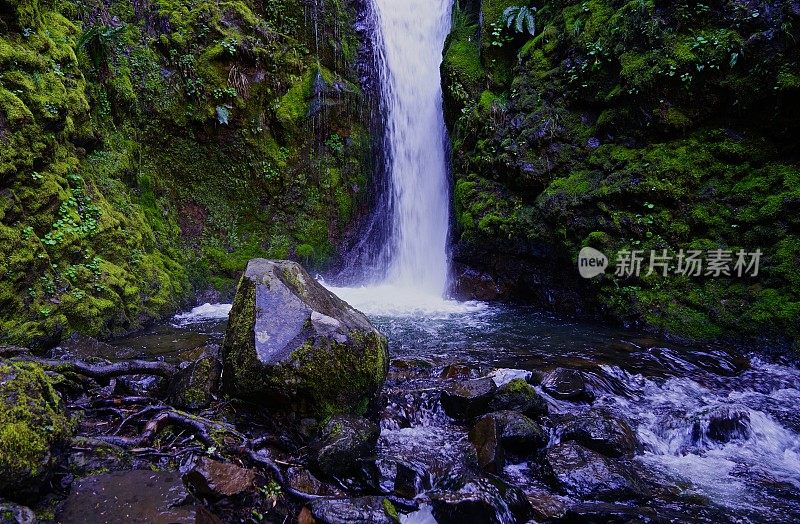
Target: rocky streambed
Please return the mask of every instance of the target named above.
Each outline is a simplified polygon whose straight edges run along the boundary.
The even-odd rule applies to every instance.
[[[228,307],[206,307],[113,346],[77,337],[42,357],[14,347],[2,349],[3,420],[15,419],[17,431],[32,430],[25,461],[0,458],[18,469],[4,477],[1,517],[7,521],[110,522],[492,522],[793,522],[800,519],[800,421],[795,408],[800,400],[800,373],[788,363],[722,347],[682,346],[638,335],[570,322],[522,309],[452,304],[445,312],[370,313],[370,319],[388,336],[390,360],[383,385],[361,406],[356,388],[365,382],[340,379],[348,405],[338,413],[318,411],[339,390],[326,383],[312,404],[284,409],[278,404],[298,395],[264,395],[269,404],[227,393],[224,334]],[[313,324],[298,323],[305,337],[337,337],[331,311]]]

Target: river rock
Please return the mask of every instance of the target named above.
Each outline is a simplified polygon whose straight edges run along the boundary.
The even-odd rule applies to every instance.
[[[607,410],[602,409],[593,411],[568,419],[562,433],[562,441],[571,440],[577,442],[590,449],[611,457],[619,457],[633,454],[641,448],[635,433],[627,422],[615,416]]]
[[[181,409],[201,409],[207,407],[212,401],[214,392],[218,390],[222,368],[221,363],[211,355],[205,354],[195,361],[181,367],[170,383],[167,400],[170,404]]]
[[[333,414],[363,412],[382,385],[388,370],[387,341],[363,315],[323,287],[295,262],[252,259],[240,281],[231,311],[223,348],[223,387],[229,394],[255,402],[270,411],[280,411],[321,421]]]
[[[333,417],[324,427],[310,446],[310,453],[314,466],[321,472],[330,477],[338,477],[347,475],[354,472],[359,461],[373,454],[380,434],[379,427],[374,422],[360,417],[348,415],[339,415]]]
[[[373,457],[360,461],[360,480],[374,491],[388,495],[393,495],[406,499],[411,499],[432,488],[432,475],[423,467],[408,460],[384,457]]]
[[[594,395],[587,387],[584,376],[578,370],[563,368],[558,368],[546,374],[542,381],[541,385],[543,390],[553,397],[561,400],[582,401],[590,401],[594,400]]]
[[[600,454],[573,442],[564,442],[546,450],[544,454],[544,469],[545,475],[555,487],[566,494],[587,499],[612,500],[624,500],[638,497],[642,493],[637,483],[622,464],[614,462]]]
[[[0,502],[0,524],[36,524],[39,522],[35,514],[30,508],[12,503],[4,502]]]
[[[488,408],[491,411],[500,411],[509,410],[519,412],[534,418],[547,414],[548,408],[546,401],[537,393],[535,389],[522,378],[515,378],[500,386],[489,403]]]
[[[309,494],[336,497],[345,497],[344,493],[337,488],[322,482],[309,471],[303,467],[297,466],[292,466],[287,469],[285,477],[288,484],[294,489],[300,492]]]
[[[483,379],[468,380],[450,384],[441,392],[441,404],[445,413],[450,417],[457,420],[470,420],[485,413],[497,387],[491,378],[481,378]]]
[[[725,443],[735,440],[743,440],[749,438],[751,431],[750,415],[748,409],[726,406],[722,406],[713,409],[706,413],[701,419],[694,422],[692,429],[692,440],[697,443],[705,438],[718,443]]]
[[[183,480],[186,485],[192,488],[193,493],[201,497],[215,499],[226,497],[233,497],[253,490],[256,474],[254,470],[243,468],[234,464],[222,462],[205,457],[200,457],[194,464],[183,476]]]
[[[549,440],[549,435],[538,423],[526,416],[513,411],[500,411],[486,416],[494,419],[503,447],[515,454],[526,455],[547,445]]]
[[[346,499],[323,499],[310,502],[305,506],[298,517],[298,524],[360,524],[364,523],[377,524],[399,524],[399,517],[397,511],[393,504],[386,498],[374,496]]]
[[[483,417],[474,425],[469,434],[469,438],[476,450],[479,466],[484,470],[493,474],[498,474],[502,472],[505,458],[504,451],[500,441],[500,436],[495,418],[490,415]]]
[[[47,480],[58,461],[60,454],[71,438],[71,428],[60,397],[40,366],[26,362],[0,362],[0,473],[0,497],[18,501],[35,497],[41,485]]]
[[[509,485],[499,479],[491,480],[483,478],[477,478],[466,482],[459,490],[437,490],[429,494],[432,506],[432,512],[438,524],[504,524],[510,522],[525,522],[531,511],[529,503],[525,495],[519,489]]]

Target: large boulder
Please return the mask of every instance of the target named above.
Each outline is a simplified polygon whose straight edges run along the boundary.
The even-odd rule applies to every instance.
[[[322,421],[335,414],[346,413],[364,413],[375,394],[381,387],[388,371],[387,340],[373,327],[366,317],[323,287],[296,262],[253,259],[249,263],[237,289],[223,346],[223,388],[234,396],[250,400],[270,409]]]
[[[500,386],[488,406],[490,411],[504,411],[506,410],[517,411],[531,417],[538,417],[548,413],[548,407],[546,401],[537,393],[535,389],[522,378],[515,378]]]
[[[626,421],[617,417],[609,411],[604,409],[598,409],[573,417],[569,418],[562,431],[562,441],[575,441],[590,449],[610,457],[620,457],[636,453],[641,447],[634,431]]]
[[[56,464],[61,451],[69,442],[71,435],[71,425],[67,417],[60,397],[43,371],[37,364],[25,362],[2,362],[0,366],[0,473],[0,498],[15,500],[34,498]]]

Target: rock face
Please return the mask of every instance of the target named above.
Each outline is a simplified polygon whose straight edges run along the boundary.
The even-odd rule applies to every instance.
[[[338,413],[363,413],[385,379],[388,369],[387,341],[362,314],[321,286],[298,263],[253,258],[249,263],[239,285],[232,309],[223,348],[223,387],[229,394],[256,402],[269,409],[321,420]]]
[[[19,362],[15,363],[0,363],[0,473],[0,497],[15,500],[25,499],[36,495],[42,482],[46,480],[55,464],[58,450],[68,442],[71,430],[61,399],[40,367],[36,364]]]

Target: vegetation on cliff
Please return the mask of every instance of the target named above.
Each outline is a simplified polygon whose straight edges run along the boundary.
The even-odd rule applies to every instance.
[[[155,0],[132,2],[1,0],[0,9],[0,276],[0,339],[46,346],[73,331],[102,336],[125,333],[176,309],[193,291],[212,287],[229,292],[247,260],[254,257],[295,258],[309,265],[324,266],[336,255],[334,247],[363,205],[370,145],[363,94],[356,84],[355,60],[359,43],[353,29],[354,7],[339,2],[305,4],[288,0],[251,1]]]
[[[504,22],[514,0],[487,0],[478,8],[457,8],[443,63],[447,117],[452,130],[458,263],[495,275],[503,288],[562,311],[600,313],[626,323],[641,323],[675,336],[706,340],[726,336],[766,337],[797,343],[800,323],[800,225],[796,212],[800,174],[796,145],[800,112],[800,13],[794,2],[599,0],[536,3],[534,36]],[[635,250],[676,253],[681,249],[763,251],[758,278],[647,274],[647,257],[640,277],[618,278],[609,274],[590,281],[580,280],[575,264],[579,250],[588,245],[607,253],[613,266],[618,251]]]

